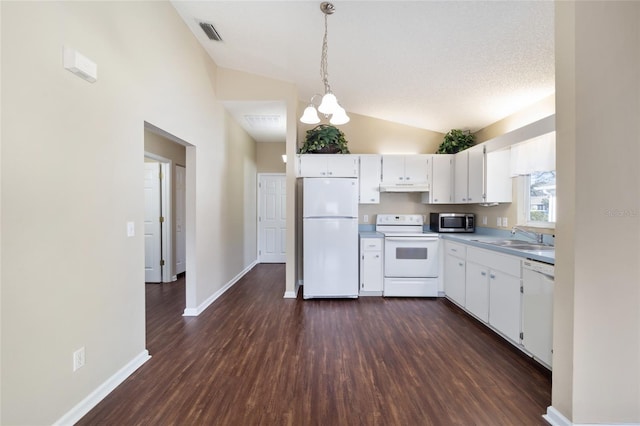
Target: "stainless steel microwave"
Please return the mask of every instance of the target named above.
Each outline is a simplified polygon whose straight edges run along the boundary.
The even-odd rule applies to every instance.
[[[475,215],[466,213],[430,213],[430,227],[431,231],[445,233],[467,232],[470,233],[475,232]]]

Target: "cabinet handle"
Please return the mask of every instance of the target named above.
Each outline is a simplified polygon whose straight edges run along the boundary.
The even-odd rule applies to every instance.
[[[377,255],[376,254],[376,258],[379,258],[381,256]]]
[[[372,202],[376,200],[373,198],[371,198],[370,201],[372,201]]]
[[[495,279],[496,276],[494,274],[490,274],[490,278],[493,279]]]
[[[482,277],[483,276],[486,276],[488,274],[485,272],[481,272]]]
[[[457,249],[453,248],[449,250],[453,251],[451,252],[457,252]]]
[[[409,180],[410,180],[410,177],[407,177],[404,179]]]
[[[465,265],[461,262],[457,263],[460,265],[458,266],[462,266]]]
[[[332,172],[328,172],[328,175],[332,175]]]
[[[403,177],[399,177],[399,180],[403,180],[404,178]]]

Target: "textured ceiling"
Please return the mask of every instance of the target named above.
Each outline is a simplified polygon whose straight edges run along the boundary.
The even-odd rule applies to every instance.
[[[549,1],[343,1],[333,1],[337,12],[329,17],[329,78],[333,91],[347,111],[426,129],[442,132],[455,128],[478,130],[553,93],[554,89],[554,3]],[[319,75],[319,67],[324,21],[319,2],[295,1],[185,1],[173,0],[172,4],[216,63],[220,66],[296,83],[301,101],[308,102],[311,96],[324,90]],[[197,24],[198,20],[212,23],[223,38],[223,42],[209,41]],[[251,104],[246,104],[247,111],[235,104],[237,117],[251,113]]]

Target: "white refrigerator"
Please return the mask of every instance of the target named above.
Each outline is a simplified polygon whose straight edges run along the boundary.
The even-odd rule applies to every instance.
[[[358,180],[354,178],[305,178],[303,182],[303,298],[358,298]]]

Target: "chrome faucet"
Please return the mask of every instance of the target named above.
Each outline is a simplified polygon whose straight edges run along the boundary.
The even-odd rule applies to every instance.
[[[542,244],[544,235],[543,233],[537,233],[529,231],[523,229],[518,226],[514,226],[510,233],[515,236],[517,232],[519,232],[529,237],[529,238],[533,238],[536,242]]]

